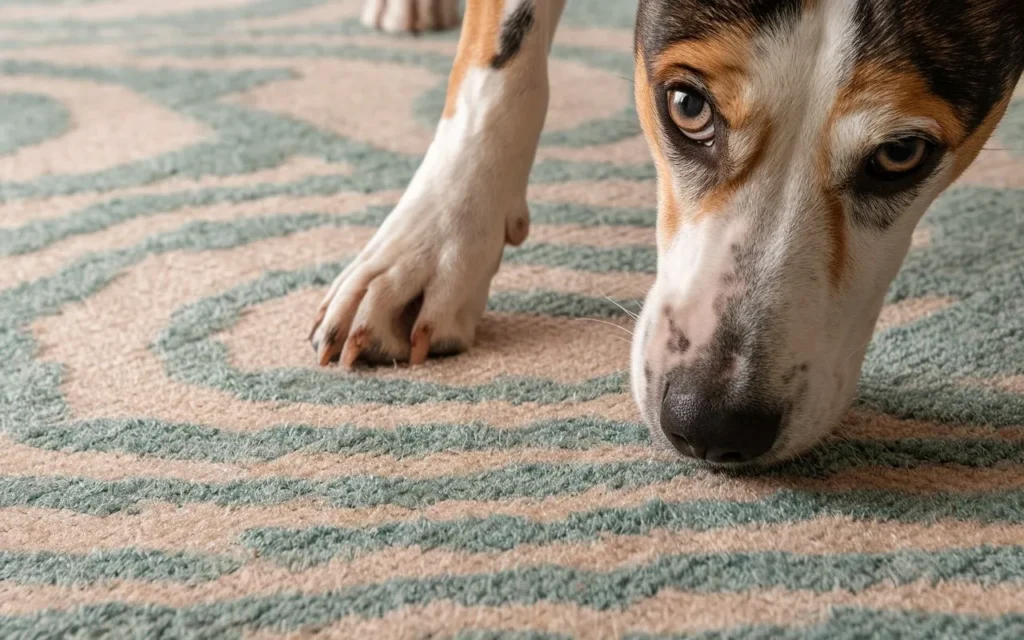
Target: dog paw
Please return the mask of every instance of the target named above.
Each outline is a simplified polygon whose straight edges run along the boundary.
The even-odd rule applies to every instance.
[[[394,33],[447,30],[456,27],[459,23],[459,9],[458,0],[366,0],[362,14],[362,23],[369,28]]]
[[[506,213],[483,208],[479,198],[431,189],[431,193],[423,193],[413,185],[364,249],[334,281],[319,308],[310,338],[321,367],[337,361],[349,369],[359,360],[374,363],[402,361],[421,365],[429,355],[450,355],[468,350],[474,339],[477,325],[486,307],[490,283],[499,266],[505,243],[520,244],[527,236],[530,218],[524,201]]]

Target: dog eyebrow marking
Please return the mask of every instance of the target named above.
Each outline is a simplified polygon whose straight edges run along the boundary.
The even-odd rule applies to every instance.
[[[750,115],[752,106],[743,100],[742,94],[749,77],[750,57],[753,36],[749,28],[741,24],[726,27],[706,39],[686,40],[672,44],[659,54],[654,63],[654,80],[662,85],[695,73],[710,89],[714,101],[727,123],[734,128],[742,127]]]
[[[938,127],[936,133],[941,142],[952,147],[959,146],[966,134],[963,121],[951,104],[933,93],[924,77],[908,63],[903,64],[883,63],[872,60],[858,62],[849,81],[841,88],[829,118],[830,126],[840,118],[865,109],[887,108],[899,116],[914,118],[926,118],[935,122]]]
[[[515,7],[508,16],[503,16],[507,0],[474,0],[467,3],[463,20],[463,32],[460,38],[458,49],[450,74],[443,117],[450,118],[455,115],[459,94],[465,77],[470,67],[500,69],[508,65],[518,54],[526,37],[534,25],[534,0],[513,0]]]

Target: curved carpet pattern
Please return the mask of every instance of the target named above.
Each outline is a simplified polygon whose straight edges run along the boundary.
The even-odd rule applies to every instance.
[[[976,164],[929,212],[889,297],[866,363],[859,399],[835,438],[798,461],[758,476],[722,475],[652,453],[628,393],[628,341],[633,312],[654,278],[654,172],[630,102],[632,1],[571,0],[551,60],[552,106],[529,193],[535,221],[529,243],[506,253],[474,351],[417,368],[386,367],[349,374],[316,368],[305,337],[315,306],[333,277],[389,213],[429,143],[457,40],[454,32],[401,38],[370,33],[358,25],[359,0],[183,0],[179,2],[0,0],[0,637],[286,637],[298,635],[404,638],[842,638],[891,637],[1020,638],[1024,623],[1024,95],[1011,104],[1007,119]]]

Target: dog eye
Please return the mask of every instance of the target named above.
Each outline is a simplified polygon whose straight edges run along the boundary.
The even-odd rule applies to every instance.
[[[668,91],[668,111],[674,123],[684,135],[690,139],[708,146],[713,144],[715,135],[714,116],[711,106],[707,99],[696,90],[689,88],[681,88]]]
[[[867,167],[868,172],[873,178],[881,180],[894,180],[908,176],[923,165],[931,150],[932,144],[926,139],[919,137],[904,137],[884,144],[877,148],[869,160]]]

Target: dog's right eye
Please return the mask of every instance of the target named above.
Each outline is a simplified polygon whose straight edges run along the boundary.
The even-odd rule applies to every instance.
[[[696,142],[709,146],[713,144],[715,135],[714,114],[710,103],[700,92],[695,89],[685,87],[671,90],[667,94],[668,104],[668,112],[674,123],[686,137]]]

